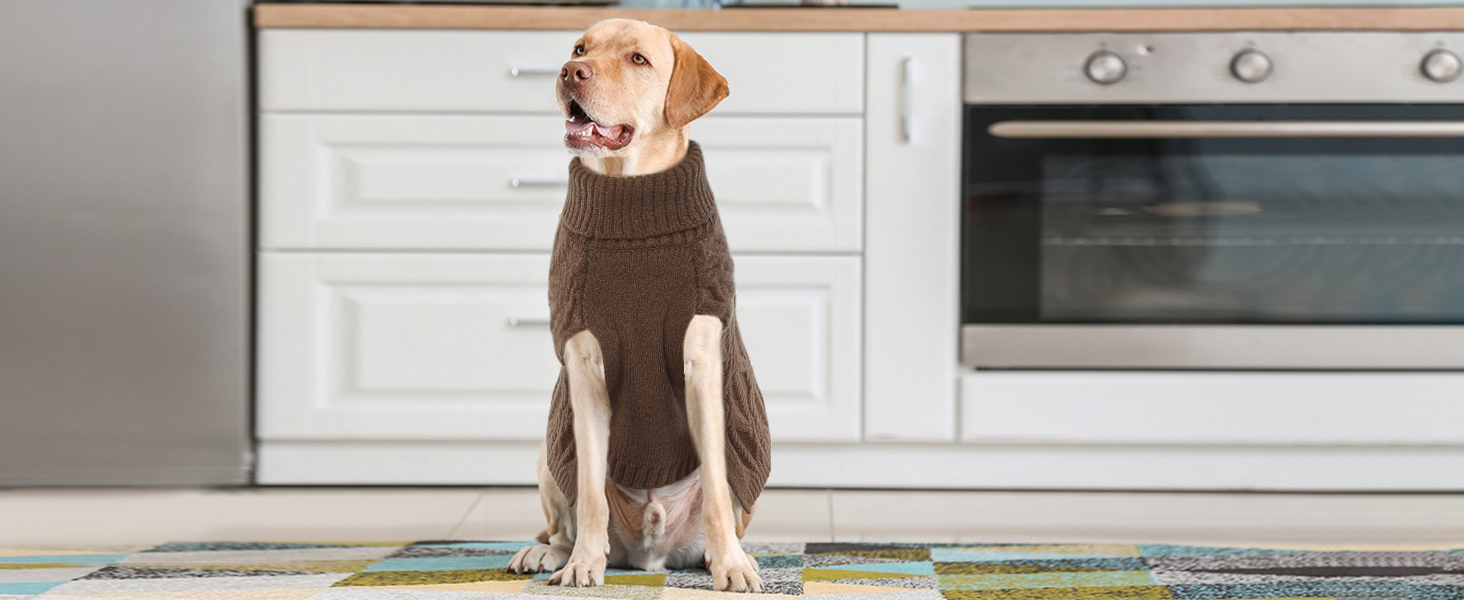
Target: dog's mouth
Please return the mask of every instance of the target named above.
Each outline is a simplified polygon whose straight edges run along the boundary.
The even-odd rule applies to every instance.
[[[576,149],[585,149],[597,147],[612,150],[617,150],[629,144],[635,131],[628,125],[607,126],[597,122],[587,113],[577,100],[570,98],[567,104],[565,127],[566,131],[565,144]]]

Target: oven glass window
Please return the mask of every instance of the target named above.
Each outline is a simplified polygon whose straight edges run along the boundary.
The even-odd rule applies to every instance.
[[[1274,121],[1464,121],[1464,108],[1444,106],[1209,106],[1201,107],[967,107],[963,243],[963,316],[966,323],[1417,324],[1464,323],[1464,137],[1347,137],[1000,137],[989,132],[993,124],[1006,122],[1102,121],[1114,132],[1131,123],[1218,121],[1260,126]]]

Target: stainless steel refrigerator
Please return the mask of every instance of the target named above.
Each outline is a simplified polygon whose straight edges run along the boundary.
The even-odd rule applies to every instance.
[[[248,482],[250,472],[249,337],[250,291],[247,0],[5,0],[0,3],[0,485],[228,485]]]

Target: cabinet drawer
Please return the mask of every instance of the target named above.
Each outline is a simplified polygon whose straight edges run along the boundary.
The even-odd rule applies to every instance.
[[[544,433],[549,397],[559,369],[547,324],[547,255],[423,255],[263,253],[259,262],[258,435],[265,439],[540,439]]]
[[[743,114],[774,113],[859,115],[864,111],[864,35],[860,33],[767,33],[695,32],[680,35],[729,81],[730,94],[711,114]]]
[[[1289,372],[1121,371],[977,371],[961,376],[962,441],[1040,444],[1131,444],[1183,446],[1452,445],[1464,444],[1464,413],[1460,403],[1464,374],[1449,372]]]
[[[260,259],[259,437],[271,440],[537,440],[543,436],[549,402],[558,369],[546,320],[548,255],[352,254],[264,253]],[[859,306],[857,257],[736,257],[739,318],[767,406],[774,438],[781,441],[857,440],[859,432],[858,360]]]
[[[580,32],[554,31],[336,30],[278,29],[259,33],[260,107],[265,110],[495,111],[558,113],[553,94],[555,78]],[[863,107],[863,35],[856,33],[693,33],[682,36],[711,62],[730,82],[731,96],[716,109],[716,114],[794,113],[801,114],[859,114]]]
[[[276,29],[258,32],[259,107],[264,110],[499,111],[533,111],[555,114],[554,86],[560,67],[567,59],[579,32],[559,31],[342,30]]]
[[[860,259],[856,257],[735,256],[738,323],[765,401],[774,441],[859,441],[861,436],[860,347],[861,332]]]
[[[556,116],[270,114],[261,123],[261,246],[271,249],[426,249],[549,250],[566,191],[568,155],[562,144],[563,122]],[[862,237],[862,119],[842,117],[759,118],[711,116],[692,125],[693,137],[705,147],[707,166],[731,246],[737,251],[858,251]]]

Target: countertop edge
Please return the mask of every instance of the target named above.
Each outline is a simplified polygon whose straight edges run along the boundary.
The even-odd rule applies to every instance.
[[[919,32],[1129,32],[1152,31],[1447,31],[1464,30],[1464,6],[1398,7],[1177,8],[1018,9],[914,10],[870,8],[743,8],[719,10],[641,9],[591,7],[531,6],[354,4],[258,4],[252,9],[255,28],[581,30],[607,18],[628,18],[648,21],[677,31]]]

